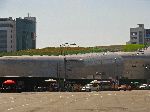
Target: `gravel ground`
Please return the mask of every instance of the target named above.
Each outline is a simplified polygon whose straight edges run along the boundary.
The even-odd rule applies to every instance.
[[[111,91],[91,92],[36,92],[30,93],[32,92],[22,93],[0,93],[0,112],[150,112],[150,91]]]

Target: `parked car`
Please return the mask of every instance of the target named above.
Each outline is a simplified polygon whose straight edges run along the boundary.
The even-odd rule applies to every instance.
[[[100,81],[100,85],[99,83],[100,87],[101,92],[102,91],[106,91],[107,89],[107,91],[114,90],[116,89],[112,88],[113,85],[111,81]]]
[[[99,91],[100,88],[98,84],[97,85],[93,84],[89,84],[85,85],[84,87],[82,87],[81,91],[87,91],[85,92],[95,91]]]
[[[150,89],[150,85],[148,84],[141,84],[139,87],[139,89],[144,89],[142,90],[146,89],[148,89],[146,90]]]
[[[119,92],[121,90],[127,91],[125,90],[131,90],[131,86],[129,85],[124,84],[119,86],[118,87]]]

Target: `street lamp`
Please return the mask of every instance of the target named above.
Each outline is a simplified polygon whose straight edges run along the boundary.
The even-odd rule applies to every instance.
[[[60,62],[58,61],[56,66],[57,70],[57,82],[58,86],[58,90],[59,92],[61,88],[60,81],[60,70],[61,72],[60,66]]]
[[[117,58],[115,58],[115,62],[114,71],[115,81],[118,81],[115,83],[119,84],[119,77],[117,71],[119,69],[115,68],[118,67],[117,64]]]
[[[115,58],[115,62],[114,69],[114,75],[116,78],[116,62],[117,58]]]

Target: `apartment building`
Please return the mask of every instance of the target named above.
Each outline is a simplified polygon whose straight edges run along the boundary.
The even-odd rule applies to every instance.
[[[9,52],[16,51],[16,21],[14,20],[10,17],[8,18],[0,18],[0,52]]]
[[[130,28],[130,39],[129,44],[150,44],[150,29],[146,29],[144,28],[144,24],[138,24],[138,27],[134,28]]]
[[[16,18],[16,34],[17,46],[17,50],[22,50],[31,49],[35,49],[36,47],[36,18],[34,17],[25,17],[24,19],[20,18]]]
[[[30,17],[28,14],[28,17],[20,18],[12,19],[12,17],[6,18],[0,18],[0,52],[12,52],[18,50],[35,49],[36,47],[36,18],[34,17]]]

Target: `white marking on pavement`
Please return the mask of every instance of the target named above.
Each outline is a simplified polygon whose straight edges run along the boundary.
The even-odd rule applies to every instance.
[[[98,94],[93,94],[96,95],[100,95]]]
[[[14,103],[14,101],[12,101],[10,102]]]
[[[91,96],[89,93],[88,96]]]
[[[10,99],[15,99],[12,97],[10,97]]]
[[[8,111],[11,110],[15,109],[13,108],[9,108]]]
[[[110,96],[111,95],[113,94],[106,94]]]

